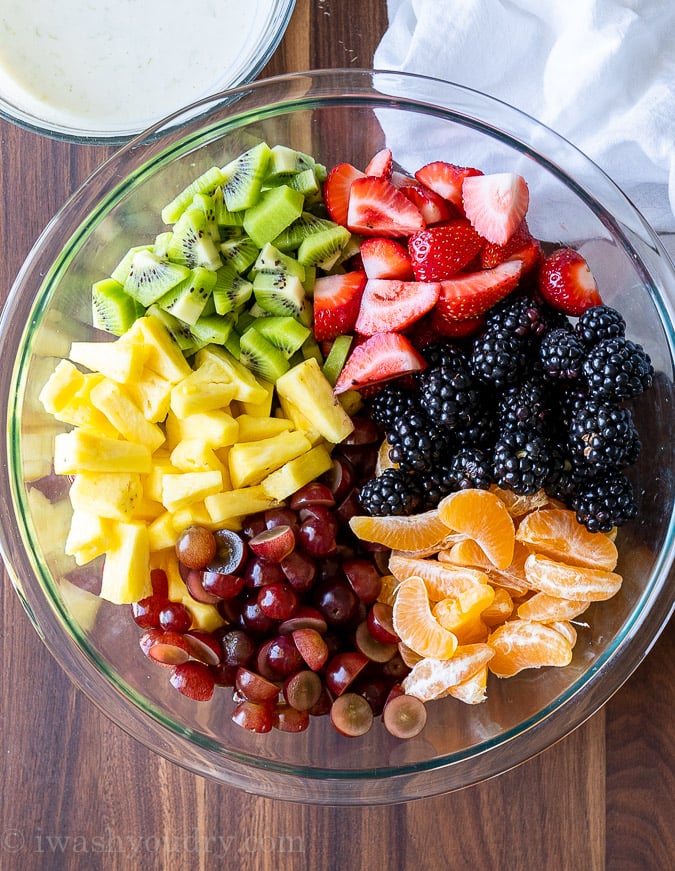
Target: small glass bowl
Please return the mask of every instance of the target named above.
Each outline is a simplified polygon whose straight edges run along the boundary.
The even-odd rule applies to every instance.
[[[192,771],[261,795],[321,804],[391,803],[453,791],[506,771],[555,743],[598,710],[634,671],[650,649],[673,609],[674,445],[673,381],[675,272],[657,237],[621,191],[592,163],[568,143],[527,116],[478,92],[437,80],[390,72],[331,70],[278,77],[235,89],[193,106],[146,131],[101,167],[49,224],[28,257],[9,296],[0,325],[0,354],[7,363],[0,374],[0,424],[6,441],[0,481],[4,516],[0,529],[2,552],[18,593],[42,639],[73,680],[102,711],[137,739]],[[153,240],[160,228],[159,208],[202,170],[223,164],[257,140],[288,145],[313,154],[326,165],[345,160],[362,167],[386,142],[403,168],[412,171],[434,158],[479,167],[485,171],[513,170],[526,176],[531,192],[530,227],[536,238],[579,248],[587,257],[606,302],[623,311],[631,337],[645,346],[657,370],[654,387],[631,404],[644,443],[640,460],[630,472],[639,502],[639,518],[618,531],[622,591],[609,601],[592,605],[581,626],[572,664],[568,668],[531,670],[508,680],[489,679],[487,702],[473,707],[448,698],[429,704],[426,730],[410,741],[395,740],[378,722],[362,739],[341,738],[323,716],[303,734],[250,734],[231,722],[231,693],[220,691],[205,705],[180,697],[138,648],[139,632],[126,609],[103,602],[69,583],[74,567],[63,547],[71,507],[65,494],[44,494],[30,482],[49,472],[54,424],[41,409],[37,396],[58,357],[67,355],[70,342],[92,337],[89,286],[110,272],[130,245]]]

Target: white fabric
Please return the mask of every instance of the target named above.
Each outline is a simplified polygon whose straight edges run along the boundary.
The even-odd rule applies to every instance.
[[[593,159],[624,191],[660,234],[675,233],[675,3],[670,0],[388,0],[389,25],[374,55],[375,69],[414,72],[469,86],[512,104],[557,131]]]

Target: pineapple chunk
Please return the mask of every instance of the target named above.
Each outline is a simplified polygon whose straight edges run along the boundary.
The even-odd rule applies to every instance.
[[[239,423],[232,415],[221,409],[217,409],[210,411],[194,413],[183,419],[174,418],[175,424],[172,430],[172,437],[178,436],[178,440],[198,438],[204,440],[208,446],[215,449],[231,445],[239,440]],[[169,421],[167,421],[167,430],[170,426]]]
[[[151,472],[142,478],[143,494],[144,497],[153,501],[162,503],[162,479],[165,474],[178,473],[180,470],[173,466],[168,457],[159,457],[156,453],[153,457],[153,466]]]
[[[164,421],[169,411],[172,383],[147,367],[144,367],[138,380],[126,384],[126,389],[132,399],[150,423],[158,423]]]
[[[253,373],[231,355],[226,349],[212,345],[208,345],[199,350],[195,356],[195,362],[199,368],[208,363],[213,371],[220,372],[220,378],[231,382],[235,388],[234,399],[239,401],[256,405],[267,403],[269,392],[256,378]]]
[[[263,388],[266,392],[265,400],[253,402],[242,401],[240,404],[240,410],[241,414],[245,414],[250,416],[267,417],[271,415],[274,392],[274,384],[261,379],[257,379],[259,386]]]
[[[94,372],[98,372],[119,383],[126,383],[140,379],[147,352],[146,347],[139,343],[130,341],[122,342],[118,340],[111,342],[72,342],[68,359],[84,366]]]
[[[65,553],[74,557],[77,565],[83,565],[93,560],[104,553],[110,544],[111,538],[111,525],[110,521],[88,510],[74,509],[71,524],[65,546]]]
[[[323,441],[323,437],[303,413],[300,409],[287,399],[280,396],[279,401],[283,415],[282,419],[287,419],[291,421],[294,428],[305,433],[310,442],[313,446],[318,444]]]
[[[64,578],[60,578],[58,584],[64,604],[71,615],[83,630],[89,632],[93,630],[102,601],[100,597],[76,585]]]
[[[241,523],[236,521],[221,521],[217,523],[213,522],[209,513],[206,508],[205,504],[202,500],[201,502],[195,502],[175,512],[172,516],[174,528],[179,532],[189,526],[193,525],[197,525],[212,529],[228,528],[237,531],[241,529]]]
[[[311,444],[305,435],[298,431],[285,431],[276,436],[252,442],[237,443],[229,449],[229,468],[232,485],[236,489],[261,482],[265,477],[288,461],[310,450]]]
[[[226,471],[225,467],[216,455],[213,449],[203,439],[195,438],[187,438],[180,441],[171,453],[171,462],[180,472],[217,471],[223,475]]]
[[[52,470],[52,460],[55,436],[63,430],[58,423],[50,426],[43,426],[36,429],[25,430],[22,435],[22,470],[25,480],[29,482],[38,480],[49,475]]]
[[[307,452],[285,464],[262,481],[261,486],[264,493],[270,497],[282,502],[306,484],[312,481],[331,468],[332,464],[332,459],[327,449],[322,445],[318,445]]]
[[[302,412],[312,425],[327,441],[336,444],[342,441],[354,428],[353,423],[334,394],[330,384],[323,374],[314,357],[301,362],[277,379],[276,388],[279,396],[288,400]]]
[[[165,442],[165,436],[161,428],[155,423],[148,422],[142,412],[122,387],[110,378],[106,378],[93,388],[90,395],[92,404],[102,412],[125,440],[146,445],[152,453]]]
[[[60,413],[68,404],[73,396],[81,389],[84,383],[84,375],[70,361],[63,359],[56,366],[39,394],[39,399],[46,411],[53,415]]]
[[[141,498],[134,511],[131,519],[134,521],[144,522],[149,524],[164,512],[164,507],[160,502],[146,498]]]
[[[290,420],[281,417],[257,416],[246,414],[241,414],[237,419],[239,432],[237,441],[244,442],[249,442],[269,438],[277,435],[285,431],[295,428]]]
[[[119,438],[119,434],[106,417],[91,402],[91,392],[105,377],[99,373],[88,373],[83,376],[79,387],[60,408],[53,410],[46,406],[46,410],[51,413],[56,420],[89,430],[103,436],[113,439]]]
[[[171,391],[170,406],[174,414],[180,419],[186,419],[191,415],[223,408],[229,405],[236,393],[236,387],[232,381],[216,378],[220,373],[215,372],[210,368],[200,369],[194,371],[174,386]]]
[[[164,511],[151,522],[148,527],[149,549],[151,553],[174,547],[176,543],[178,534],[173,521],[173,514],[168,511]]]
[[[150,577],[148,527],[143,523],[117,523],[113,531],[113,545],[107,550],[102,574],[101,597],[116,604],[127,604],[135,602],[151,594],[152,588]]]
[[[136,473],[122,472],[83,472],[76,473],[69,494],[74,511],[99,515],[100,517],[129,522],[139,506],[143,495],[140,475]]]
[[[191,369],[181,350],[159,319],[147,316],[137,319],[129,329],[118,341],[122,343],[134,343],[144,345],[147,353],[145,365],[150,369],[170,383],[175,384],[190,374]]]
[[[162,503],[168,511],[174,512],[196,501],[200,501],[223,490],[223,475],[218,471],[202,471],[200,472],[188,472],[173,474],[163,474],[162,479]]]
[[[222,523],[251,514],[264,511],[270,508],[278,507],[279,503],[265,494],[260,484],[226,491],[209,496],[204,499],[205,506],[213,522],[217,524]]]
[[[121,440],[112,439],[78,429],[65,433],[59,433],[54,439],[54,470],[56,474],[76,474],[80,472],[125,472],[150,473],[152,466],[151,453],[147,446]]]
[[[168,597],[171,601],[182,602],[190,612],[193,618],[192,628],[207,631],[213,631],[225,625],[225,621],[215,606],[199,602],[192,598],[180,574],[174,550],[165,550],[160,553],[154,554],[152,558],[152,567],[162,568],[166,573],[168,581]]]

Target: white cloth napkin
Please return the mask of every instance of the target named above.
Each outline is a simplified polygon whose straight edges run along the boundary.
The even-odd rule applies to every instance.
[[[389,25],[374,55],[374,69],[413,72],[469,86],[516,106],[561,134],[589,156],[620,186],[659,234],[675,234],[675,3],[670,0],[388,0]]]

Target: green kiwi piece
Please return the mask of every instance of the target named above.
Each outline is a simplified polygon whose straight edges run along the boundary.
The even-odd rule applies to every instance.
[[[248,150],[222,168],[224,179],[222,185],[225,205],[229,211],[242,211],[251,207],[259,199],[262,183],[267,173],[271,150],[264,141]]]
[[[190,208],[199,210],[205,213],[207,221],[207,227],[212,239],[218,244],[220,241],[220,234],[218,225],[216,221],[216,216],[215,201],[213,196],[208,194],[198,193],[193,198]]]
[[[285,184],[262,192],[256,203],[246,210],[243,227],[246,232],[259,248],[276,237],[295,220],[301,215],[304,203],[304,197],[300,192],[292,189]]]
[[[168,245],[167,256],[172,262],[182,264],[191,268],[198,266],[215,271],[221,266],[222,262],[218,249],[209,231],[207,216],[201,209],[188,208],[180,217],[174,226],[172,237]]]
[[[212,315],[200,317],[197,321],[191,328],[191,332],[195,339],[202,344],[216,344],[222,346],[226,344],[233,329],[234,323],[234,319],[231,315],[225,316]]]
[[[295,318],[287,316],[270,316],[256,319],[252,325],[256,329],[273,345],[281,351],[288,360],[299,349],[311,334],[311,329],[300,324]]]
[[[157,301],[158,305],[173,316],[190,325],[194,325],[202,315],[216,282],[216,273],[201,267],[195,267],[185,281],[170,290]]]
[[[305,271],[305,279],[303,282],[303,286],[307,295],[313,297],[314,287],[316,281],[317,267],[308,265],[304,267]]]
[[[226,349],[235,359],[239,360],[240,356],[240,337],[236,330],[233,329],[224,343]]]
[[[353,341],[353,337],[345,334],[339,336],[334,340],[330,350],[327,355],[322,369],[324,375],[331,385],[334,386],[343,368],[347,358]]]
[[[352,235],[347,229],[336,224],[334,227],[323,230],[306,237],[299,246],[297,254],[299,262],[305,265],[317,266],[325,270],[330,269],[338,260],[342,251],[349,242]]]
[[[328,219],[317,216],[305,209],[298,218],[271,241],[274,246],[285,253],[297,250],[304,239],[315,233],[338,225]]]
[[[248,302],[252,296],[253,290],[252,282],[239,275],[231,263],[227,262],[216,272],[216,281],[212,291],[211,298],[214,304],[215,313],[222,315],[235,311]]]
[[[172,231],[168,231],[160,233],[156,236],[154,244],[152,247],[153,253],[160,258],[167,258],[168,246],[172,237]]]
[[[157,257],[151,250],[139,250],[133,256],[127,278],[123,289],[144,307],[148,307],[190,276],[190,270],[186,266]]]
[[[273,383],[290,368],[288,361],[283,353],[266,339],[255,327],[251,326],[240,336],[240,361],[255,374],[267,381]]]
[[[294,258],[285,254],[268,242],[262,248],[254,264],[255,273],[284,273],[297,276],[303,284],[306,277],[305,267]]]
[[[229,210],[225,204],[224,197],[223,188],[219,187],[213,195],[215,220],[220,232],[221,239],[243,226],[244,211],[234,212]]]
[[[270,159],[267,172],[266,181],[271,181],[282,178],[289,178],[308,169],[313,169],[315,162],[313,158],[309,155],[286,146],[282,145],[276,145],[271,148]]]
[[[132,325],[135,320],[143,314],[144,309],[140,307],[136,300],[127,293],[119,282],[111,278],[106,278],[94,283],[92,287],[92,326],[120,337]]]
[[[213,166],[192,182],[162,209],[161,216],[164,223],[169,224],[174,224],[188,207],[191,203],[195,194],[202,193],[211,193],[223,183],[224,179],[223,171],[219,167]]]
[[[196,351],[196,343],[189,326],[165,310],[155,303],[147,309],[146,315],[157,318],[165,327],[183,353],[187,355]]]
[[[255,276],[253,284],[253,290],[256,301],[261,308],[273,315],[294,317],[307,327],[311,324],[311,307],[307,300],[303,285],[297,277],[282,273],[260,273]]]
[[[223,262],[232,266],[237,272],[241,274],[247,271],[253,264],[258,256],[260,248],[246,235],[239,237],[225,240],[220,244],[219,248]]]
[[[130,248],[125,254],[115,268],[111,271],[111,278],[122,285],[126,283],[134,256],[138,251],[154,251],[154,245],[138,245]],[[161,254],[157,256],[166,256]]]
[[[235,331],[241,336],[247,329],[253,325],[259,315],[252,314],[250,309],[241,312],[237,315],[235,323]]]

